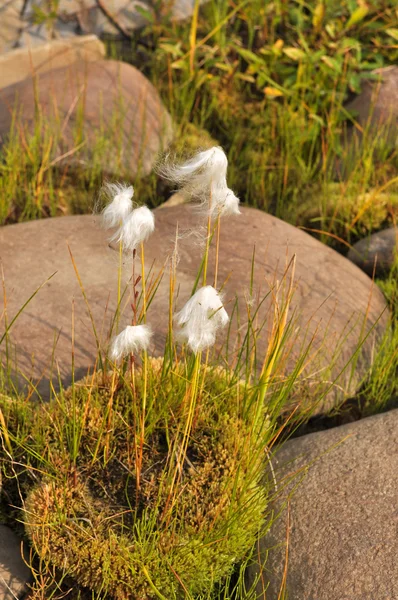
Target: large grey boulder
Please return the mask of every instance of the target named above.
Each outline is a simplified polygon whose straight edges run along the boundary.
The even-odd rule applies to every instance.
[[[31,573],[21,553],[21,540],[8,527],[0,524],[0,600],[14,600],[21,597],[26,590],[26,586],[31,579]]]
[[[0,98],[0,141],[5,139],[12,126],[14,109],[17,110],[16,125],[32,132],[36,127],[38,110],[45,125],[51,127],[54,141],[53,147],[54,159],[64,158],[59,164],[67,164],[84,169],[94,158],[105,173],[118,177],[149,173],[159,152],[166,148],[172,137],[171,117],[164,107],[155,88],[137,69],[126,63],[110,60],[90,62],[82,60],[67,66],[38,74],[37,78],[30,77],[3,89]],[[102,154],[97,148],[101,144]]]
[[[1,88],[5,87],[32,76],[32,74],[43,73],[72,64],[78,61],[96,61],[105,58],[105,45],[94,35],[87,35],[85,36],[75,36],[69,39],[55,40],[32,47],[28,48],[19,48],[12,50],[0,55],[0,74],[1,72],[0,84]]]
[[[259,565],[269,557],[261,569],[262,578],[257,585],[258,599],[278,600],[287,560],[286,588],[288,600],[392,600],[398,597],[398,563],[396,559],[398,551],[398,488],[397,484],[398,456],[398,410],[388,412],[337,428],[294,439],[285,444],[272,460],[277,489],[277,499],[270,508],[277,517],[268,534],[259,542]],[[247,571],[248,584],[253,583],[260,572],[258,565],[253,565]],[[267,477],[271,491],[276,486],[271,472]]]
[[[256,247],[253,275],[253,299],[267,297],[258,316],[258,324],[266,322],[257,344],[258,361],[264,356],[268,339],[271,290],[277,280],[283,281],[287,263],[296,252],[296,288],[289,316],[292,320],[291,357],[303,351],[312,340],[309,364],[305,370],[309,412],[320,399],[319,374],[329,382],[328,405],[341,400],[345,392],[352,393],[370,363],[375,341],[383,333],[387,318],[386,303],[381,293],[366,275],[350,262],[300,230],[256,209],[243,208],[241,216],[222,220],[218,286],[224,283],[226,309],[232,314],[236,296],[240,307],[240,334],[244,331],[247,300],[249,295],[254,243]],[[118,253],[108,246],[106,233],[101,230],[98,216],[73,216],[8,226],[0,230],[0,257],[4,267],[7,292],[7,312],[9,321],[30,295],[53,273],[57,272],[19,316],[10,333],[20,368],[28,378],[32,377],[42,391],[47,391],[50,374],[56,379],[57,371],[66,383],[71,380],[72,321],[74,325],[74,356],[76,376],[83,376],[95,361],[96,345],[92,325],[68,251],[69,246],[88,299],[102,349],[106,348],[109,325],[116,308]],[[177,309],[189,298],[203,251],[192,232],[205,225],[190,205],[156,209],[156,231],[146,245],[145,259],[147,270],[155,263],[153,274],[165,264],[174,247],[177,222],[183,238],[179,241],[178,288]],[[151,351],[161,353],[168,328],[168,270],[149,309],[148,318],[155,332],[155,344]],[[122,303],[125,307],[123,325],[130,321],[131,259],[125,259],[123,282],[129,286]],[[337,383],[332,384],[372,327],[373,329],[363,344],[362,358],[353,374],[350,367],[345,370]],[[239,347],[235,318],[229,342],[230,361],[234,360]],[[212,282],[214,275],[214,249],[210,256],[208,282]],[[297,398],[304,410],[304,395]],[[140,267],[137,259],[136,274]]]

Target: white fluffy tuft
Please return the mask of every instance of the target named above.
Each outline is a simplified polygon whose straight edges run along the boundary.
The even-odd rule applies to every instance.
[[[228,160],[222,148],[214,147],[208,150],[200,152],[191,159],[181,165],[165,167],[161,170],[163,176],[177,184],[183,194],[191,195],[201,201],[201,211],[212,217],[236,214],[240,214],[239,207],[239,200],[228,187],[226,179]]]
[[[134,326],[128,326],[112,340],[109,356],[112,361],[119,362],[121,359],[130,354],[135,354],[142,350],[147,350],[152,335],[152,331],[148,325],[138,325]]]
[[[153,213],[145,205],[134,210],[127,216],[122,225],[111,239],[111,241],[115,241],[122,244],[123,249],[126,251],[133,251],[153,233],[155,226]]]
[[[209,206],[207,212],[211,217],[235,215],[241,214],[239,208],[240,201],[235,195],[232,190],[227,187],[225,177],[223,180],[211,186],[211,190]]]
[[[185,188],[186,186],[200,188],[208,184],[209,180],[222,176],[226,176],[228,164],[227,158],[222,148],[215,146],[208,150],[197,153],[193,158],[180,165],[173,165],[165,166],[161,171],[163,176],[173,182]]]
[[[132,200],[134,193],[133,186],[128,186],[124,184],[116,183],[106,183],[103,190],[107,197],[112,199],[110,203],[103,209],[102,216],[103,224],[105,228],[111,228],[121,224],[125,220],[132,210],[133,206]]]
[[[196,353],[214,345],[216,337],[217,331],[228,323],[229,318],[218,292],[211,286],[206,286],[199,289],[188,301],[180,312],[175,315],[176,322],[179,327],[177,334],[178,339],[182,341],[187,342],[192,351]]]

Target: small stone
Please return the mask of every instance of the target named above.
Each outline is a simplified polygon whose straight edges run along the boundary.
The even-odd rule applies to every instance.
[[[277,487],[277,500],[269,507],[275,519],[270,531],[259,543],[259,564],[263,564],[268,552],[268,558],[261,571],[264,583],[259,581],[257,585],[258,600],[278,600],[287,557],[287,595],[290,600],[390,600],[398,598],[398,487],[396,483],[398,466],[398,409],[332,429],[288,441],[272,459],[275,481],[270,471],[268,481],[272,491]],[[252,565],[247,572],[247,583],[252,584],[260,572],[258,565]]]
[[[352,114],[354,120],[360,127],[349,124],[347,129],[340,138],[343,151],[340,159],[335,161],[334,169],[338,178],[347,178],[363,153],[364,136],[363,132],[366,132],[366,144],[368,148],[374,145],[374,151],[373,158],[380,156],[381,161],[385,159],[385,149],[396,149],[398,142],[398,66],[389,66],[372,71],[373,75],[378,76],[376,80],[362,80],[362,91],[351,101],[345,104],[344,109]]]
[[[392,227],[387,229],[373,234],[357,242],[349,251],[347,258],[372,277],[374,272],[376,277],[384,276],[391,269],[397,252],[398,244],[398,228]]]
[[[23,10],[24,0],[2,0],[0,4],[0,54],[4,53],[13,48],[17,45],[20,34],[24,26],[24,22],[21,18],[22,8]],[[1,77],[3,72],[0,69]]]
[[[386,128],[386,138],[392,147],[396,147],[398,139],[398,66],[390,66],[374,70],[371,74],[379,76],[377,81],[365,80],[362,83],[362,92],[355,98],[345,105],[345,109],[352,113],[354,118],[361,128],[365,129],[370,126],[375,134],[379,134],[382,128]],[[351,134],[358,134],[358,129],[354,128]]]
[[[26,591],[26,587],[31,579],[31,574],[30,570],[24,561],[21,554],[21,542],[11,529],[4,525],[0,525],[0,600],[14,600],[20,597]]]

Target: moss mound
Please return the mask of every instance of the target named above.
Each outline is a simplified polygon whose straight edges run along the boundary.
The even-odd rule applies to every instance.
[[[25,529],[42,563],[50,563],[74,578],[80,585],[115,599],[178,598],[207,591],[219,580],[231,572],[235,563],[252,547],[262,522],[267,499],[260,485],[261,471],[261,430],[253,425],[255,405],[248,397],[248,390],[239,382],[232,383],[230,375],[222,369],[201,366],[199,391],[192,432],[182,453],[189,386],[186,365],[164,370],[162,361],[151,360],[148,369],[148,397],[145,433],[143,444],[136,424],[140,422],[143,381],[141,371],[136,369],[134,377],[98,374],[76,384],[53,402],[32,409],[15,405],[8,415],[9,428],[25,442],[14,453],[14,461],[22,464],[21,453],[27,463],[17,476],[25,498],[23,504]]]

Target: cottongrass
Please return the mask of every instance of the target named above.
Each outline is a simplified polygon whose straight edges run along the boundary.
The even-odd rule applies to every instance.
[[[131,213],[126,216],[122,224],[115,234],[112,236],[111,241],[119,243],[122,245],[124,251],[133,251],[141,244],[146,241],[153,232],[155,228],[155,221],[153,213],[148,207],[143,206],[133,210]]]
[[[102,219],[105,228],[111,228],[120,225],[132,211],[133,207],[132,199],[134,195],[134,191],[133,186],[129,186],[119,183],[108,183],[103,186],[102,190],[105,196],[111,200],[107,205],[102,212]]]
[[[125,252],[132,252],[148,239],[155,229],[155,220],[153,212],[146,206],[137,207],[132,201],[134,194],[134,187],[121,183],[108,183],[103,186],[101,192],[108,199],[108,203],[102,211],[102,224],[107,229],[118,227],[117,231],[111,236],[110,241],[118,243]]]
[[[228,314],[224,307],[220,296],[213,286],[208,285],[201,288],[190,298],[181,311],[176,314],[175,320],[179,328],[177,332],[177,338],[181,341],[185,341],[193,352],[196,353],[206,349],[214,345],[216,338],[217,331],[226,326],[229,320]]]
[[[17,480],[9,495],[21,506],[26,532],[40,560],[65,571],[78,586],[88,587],[94,595],[102,593],[117,600],[152,600],[159,598],[171,600],[211,593],[217,583],[230,576],[237,562],[250,552],[264,524],[268,496],[262,485],[264,448],[271,445],[276,429],[262,396],[269,390],[273,393],[274,362],[280,359],[280,347],[267,363],[263,379],[255,381],[255,374],[237,365],[213,366],[209,352],[202,356],[202,351],[211,349],[220,330],[228,325],[229,317],[218,290],[205,283],[211,236],[208,235],[197,283],[203,274],[203,284],[172,319],[177,278],[172,266],[170,273],[169,331],[163,359],[154,359],[147,354],[152,332],[146,322],[155,285],[145,279],[144,242],[154,230],[154,216],[146,206],[127,211],[133,190],[117,188],[105,221],[120,226],[115,235],[121,250],[130,251],[133,267],[136,247],[141,244],[141,276],[133,282],[132,323],[112,339],[108,355],[97,364],[106,365],[57,395],[51,404],[31,411],[31,405],[2,405],[12,458],[7,464],[7,481]],[[207,215],[211,217],[211,195],[214,184],[231,210],[237,204],[226,187],[226,158],[220,148],[203,154],[184,171],[184,178],[203,176],[207,193]],[[249,321],[245,347],[255,346]],[[285,325],[283,318],[274,328],[282,336]],[[187,343],[180,351],[172,341],[177,338]],[[20,475],[14,477],[15,465],[25,463]],[[130,369],[127,361],[117,364],[131,354]],[[140,352],[142,360],[136,364],[134,357]],[[17,496],[19,488],[24,490],[24,499]],[[223,212],[219,206],[216,228]],[[35,439],[32,449],[25,439]],[[22,431],[23,444],[17,444]]]
[[[180,165],[166,164],[159,169],[160,174],[177,185],[180,192],[200,201],[200,210],[212,218],[219,216],[236,215],[240,214],[239,205],[239,200],[228,186],[226,176],[227,176],[228,160],[222,148],[215,146],[208,150],[197,153],[194,157]]]
[[[114,362],[118,362],[126,356],[130,354],[135,354],[143,350],[147,351],[152,335],[152,331],[148,325],[137,325],[133,326],[128,326],[112,340],[109,356]]]
[[[217,179],[226,175],[228,164],[228,160],[222,148],[216,146],[204,151],[200,152],[182,164],[178,165],[169,164],[160,169],[161,173],[168,179],[183,187],[196,188],[200,188],[207,184],[207,179]]]

